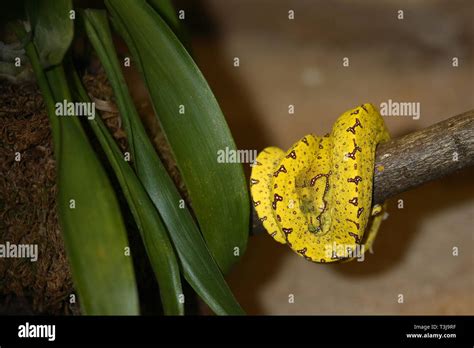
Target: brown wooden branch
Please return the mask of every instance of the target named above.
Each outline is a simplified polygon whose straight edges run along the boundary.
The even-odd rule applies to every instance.
[[[392,140],[377,147],[374,174],[374,183],[373,200],[374,204],[380,203],[395,195],[450,174],[458,170],[472,166],[474,162],[474,109],[455,116],[424,129]],[[252,206],[252,234],[259,233],[264,230]]]

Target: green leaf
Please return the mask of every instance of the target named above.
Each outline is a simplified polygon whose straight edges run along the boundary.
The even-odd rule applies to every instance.
[[[160,16],[145,1],[107,0],[106,5],[114,17],[114,23],[120,22],[119,27],[121,33],[128,31],[123,36],[139,64],[162,128],[165,133],[191,198],[193,208],[209,249],[223,272],[227,272],[239,258],[234,252],[238,251],[239,256],[243,255],[247,243],[249,224],[249,199],[242,164],[217,162],[218,153],[226,150],[237,151],[233,139],[217,102],[206,81],[188,53]],[[185,114],[179,113],[184,105]]]
[[[128,244],[125,228],[116,197],[105,172],[90,145],[77,117],[60,117],[56,115],[55,101],[72,100],[64,76],[62,66],[57,66],[45,74],[41,67],[34,44],[30,42],[26,46],[26,51],[34,70],[47,107],[48,114],[52,128],[57,166],[57,180],[58,188],[57,205],[66,249],[76,290],[78,293],[82,309],[85,314],[100,315],[138,314],[138,296],[131,259],[123,254]],[[17,34],[21,40],[26,36],[23,30],[18,29]]]
[[[146,250],[160,287],[160,292],[165,314],[170,315],[177,315],[184,314],[184,307],[178,296],[182,293],[180,273],[176,256],[166,230],[156,209],[133,170],[124,160],[123,155],[99,117],[91,121],[91,125],[105,152],[116,174],[142,236]],[[133,131],[136,126],[131,127],[129,118],[133,122],[139,121],[138,116],[131,99],[117,59],[105,13],[97,10],[85,10],[83,15],[86,32],[100,59],[115,93],[116,99],[128,137],[130,150],[134,159],[135,148],[145,156],[147,148],[140,147],[141,142],[137,141],[137,136],[147,136]],[[74,73],[74,83],[81,101],[90,101],[78,77]],[[151,156],[157,156],[151,147]],[[135,114],[135,118],[131,118],[131,114]],[[71,72],[75,68],[71,67]]]
[[[217,265],[211,256],[197,226],[188,210],[179,208],[181,199],[175,186],[156,153],[153,146],[146,133],[126,86],[112,42],[110,31],[104,16],[95,11],[85,10],[86,27],[89,37],[98,54],[105,69],[116,96],[117,104],[120,111],[127,134],[128,140],[134,150],[132,155],[138,175],[148,194],[162,216],[179,256],[185,277],[194,289],[217,314],[242,314],[243,312],[230,291]]]
[[[39,55],[40,61],[44,69],[61,63],[66,52],[71,44],[74,33],[74,20],[70,18],[71,12],[73,9],[72,0],[28,0],[26,3],[26,9],[32,27],[33,35],[33,40]]]
[[[187,46],[188,40],[187,33],[184,26],[181,21],[178,17],[177,12],[170,0],[148,0],[148,2],[153,9],[160,15],[170,28],[181,41],[183,44]]]

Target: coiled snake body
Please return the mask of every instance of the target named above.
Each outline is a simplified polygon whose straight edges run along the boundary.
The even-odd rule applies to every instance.
[[[372,208],[372,187],[376,145],[390,138],[383,119],[371,104],[365,104],[341,114],[335,123],[331,133],[321,137],[307,135],[297,142],[286,152],[276,147],[268,147],[258,155],[251,174],[251,191],[254,207],[267,232],[278,242],[286,244],[299,255],[312,262],[331,262],[353,259],[357,246],[363,246],[363,250],[367,250],[372,244],[381,222],[383,207],[377,205]]]

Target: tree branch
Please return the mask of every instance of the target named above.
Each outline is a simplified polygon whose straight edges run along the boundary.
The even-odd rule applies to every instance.
[[[374,204],[381,203],[395,195],[450,174],[458,170],[472,166],[474,162],[474,109],[455,116],[424,129],[392,140],[377,147],[374,174],[374,183],[373,200]],[[264,230],[252,206],[252,233],[257,234]]]

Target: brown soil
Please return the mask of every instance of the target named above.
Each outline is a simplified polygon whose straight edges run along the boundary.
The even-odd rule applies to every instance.
[[[64,301],[72,291],[72,283],[59,227],[55,201],[56,190],[55,181],[55,164],[48,118],[44,109],[42,98],[34,83],[16,85],[3,82],[0,86],[1,99],[0,104],[0,195],[0,243],[37,244],[39,256],[37,262],[32,262],[28,259],[14,258],[6,258],[0,261],[0,313],[42,313],[67,314],[76,312],[77,308],[69,305],[69,301]],[[19,161],[14,160],[18,153],[21,157]]]
[[[2,96],[0,107],[0,162],[1,166],[0,187],[0,236],[0,243],[38,244],[39,256],[36,262],[18,258],[5,258],[0,263],[0,312],[7,313],[79,314],[80,310],[77,305],[69,304],[68,297],[74,290],[57,215],[55,200],[56,193],[55,174],[55,164],[49,123],[40,92],[34,82],[16,85],[5,81],[0,86],[0,92]],[[84,81],[90,94],[103,101],[101,105],[110,105],[111,110],[116,109],[112,101],[112,92],[103,73],[96,76],[86,75]],[[127,143],[125,134],[120,127],[120,120],[117,112],[102,112],[103,118],[123,151]],[[20,161],[15,161],[15,156],[19,153],[21,157]]]

